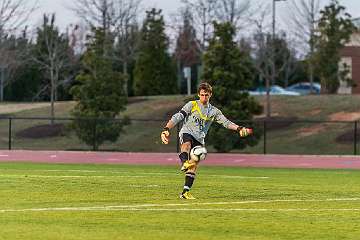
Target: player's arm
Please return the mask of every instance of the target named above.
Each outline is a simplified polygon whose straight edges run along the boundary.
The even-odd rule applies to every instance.
[[[163,144],[168,144],[169,142],[170,133],[170,129],[174,128],[177,124],[185,119],[191,112],[192,107],[192,103],[190,102],[188,102],[180,111],[172,116],[172,118],[168,121],[166,125],[163,129],[161,133],[161,139]]]
[[[173,120],[169,120],[161,133],[161,139],[163,144],[167,144],[169,143],[170,129],[171,129],[176,125],[171,121]]]
[[[248,128],[241,126],[240,126],[236,124],[231,122],[228,127],[228,129],[230,129],[238,132],[240,136],[241,137],[245,137],[252,134],[253,133],[253,129],[252,128]]]
[[[239,133],[240,137],[245,137],[252,134],[253,132],[254,131],[250,128],[248,128],[241,126],[240,126],[232,122],[225,117],[219,109],[218,112],[216,116],[215,121],[224,126],[225,128],[236,131]]]

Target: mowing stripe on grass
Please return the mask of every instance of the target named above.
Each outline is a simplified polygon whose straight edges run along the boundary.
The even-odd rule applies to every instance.
[[[177,174],[165,173],[138,173],[138,175],[105,175],[101,176],[97,175],[44,175],[22,174],[0,174],[0,177],[23,178],[22,177],[44,178],[89,178],[91,177],[98,178],[125,177],[132,177],[139,178],[148,177],[152,175],[156,177],[164,177],[173,176]],[[215,177],[224,178],[245,179],[269,179],[269,177],[257,177],[247,176],[225,175],[204,175],[204,177]],[[109,173],[127,173],[125,172],[106,172]],[[90,172],[88,171],[83,172],[86,173],[95,173],[95,171]]]
[[[16,174],[12,175],[11,174],[9,175],[0,175],[0,177],[19,178],[145,178],[149,176],[130,175],[112,176],[103,176],[85,175],[14,175]]]
[[[87,173],[101,173],[122,174],[129,174],[129,172],[125,171],[117,171],[109,170],[111,171],[103,170],[84,170],[70,169],[66,170],[56,169],[26,169],[26,171],[39,172],[66,172]],[[229,175],[214,174],[210,175],[205,175],[201,177],[210,177],[229,178],[250,179],[268,179],[271,177],[263,176],[249,176]],[[141,175],[172,176],[182,174],[180,173],[158,172],[148,172],[144,173],[136,173],[135,177]],[[4,171],[8,172],[9,171],[19,171],[19,169],[0,169],[0,172]],[[17,174],[0,174],[0,177],[5,176],[13,176]],[[37,176],[48,176],[46,175],[36,175],[26,174],[27,177],[28,176],[36,177]],[[80,176],[75,176],[74,174],[74,177],[89,177],[92,175]],[[127,175],[123,177],[129,177],[129,175]],[[58,177],[62,175],[59,175],[55,177]],[[67,177],[72,177],[70,176],[64,176]],[[25,176],[26,175],[21,175],[21,176]],[[100,177],[98,176],[93,176],[96,177]],[[109,177],[113,177],[111,176],[106,176]]]
[[[337,208],[327,209],[305,209],[301,208],[297,209],[296,208],[284,209],[267,209],[245,208],[236,208],[232,209],[232,208],[227,209],[221,208],[208,208],[204,209],[200,208],[199,209],[183,208],[179,208],[175,209],[171,208],[170,209],[146,208],[143,209],[139,208],[125,208],[121,209],[103,208],[47,208],[43,209],[39,208],[40,209],[20,209],[16,210],[14,209],[4,210],[0,210],[0,213],[19,212],[38,212],[61,211],[139,211],[137,212],[144,211],[160,211],[158,212],[165,211],[171,212],[182,211],[180,212],[189,211],[215,211],[232,212],[236,211],[251,212],[306,212],[328,212],[343,211],[345,212],[350,211],[354,211],[359,212],[360,210],[359,208],[343,208],[335,209]]]
[[[166,204],[151,204],[129,205],[107,206],[81,207],[64,207],[42,208],[16,209],[0,209],[0,213],[15,212],[38,212],[61,211],[267,211],[271,212],[278,211],[346,211],[360,211],[360,208],[326,208],[322,209],[298,208],[290,208],[286,209],[282,208],[277,209],[269,208],[226,208],[228,209],[220,208],[201,208],[197,209],[191,208],[183,208],[185,206],[217,205],[231,205],[242,204],[263,203],[286,202],[343,202],[360,201],[360,198],[341,198],[337,199],[317,199],[299,199],[289,200],[282,199],[276,200],[258,200],[250,201],[228,202],[222,202],[196,203]],[[155,208],[153,207],[182,207],[182,208]]]

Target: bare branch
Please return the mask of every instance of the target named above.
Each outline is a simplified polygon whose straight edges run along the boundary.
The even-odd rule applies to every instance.
[[[218,20],[221,22],[229,22],[238,30],[247,24],[245,23],[248,22],[250,18],[250,16],[254,14],[254,12],[251,8],[251,4],[250,0],[219,0],[217,3],[217,7],[215,8],[215,12]]]
[[[38,1],[37,1],[30,7],[27,6],[27,1],[25,0],[2,0],[0,4],[0,37],[5,32],[12,32],[17,30],[28,20],[30,15],[37,7],[37,5]]]
[[[321,0],[292,0],[290,4],[290,8],[291,16],[290,15],[288,23],[292,32],[301,42],[306,43],[302,45],[307,47],[307,51],[313,51],[313,46],[310,44],[313,44],[312,39],[314,36],[317,26],[318,21],[320,17],[320,8]]]
[[[320,8],[321,0],[293,0],[291,5],[292,9],[292,15],[289,22],[291,29],[294,29],[293,34],[303,43],[302,45],[307,49],[304,55],[308,53],[309,80],[312,86],[314,79],[314,67],[313,56],[316,50],[315,47],[315,36],[318,22],[320,18]]]
[[[64,34],[59,34],[58,28],[55,25],[55,14],[52,14],[50,19],[46,14],[44,17],[42,29],[39,29],[38,32],[41,41],[44,41],[44,45],[45,49],[38,47],[37,50],[38,50],[36,55],[32,55],[33,61],[39,64],[45,70],[49,77],[50,81],[49,85],[50,87],[51,111],[51,117],[53,118],[55,113],[54,110],[54,101],[57,101],[57,88],[59,80],[60,73],[64,70],[67,60],[68,48],[68,43],[65,38]],[[43,42],[38,42],[39,46]]]
[[[203,50],[207,48],[208,43],[212,36],[213,30],[212,22],[216,20],[216,4],[217,4],[216,0],[181,0],[184,5],[190,9],[192,17],[193,17],[194,25],[198,34],[199,34],[198,39],[200,39],[201,45]]]

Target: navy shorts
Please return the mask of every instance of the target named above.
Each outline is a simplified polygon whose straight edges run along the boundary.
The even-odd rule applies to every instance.
[[[186,142],[191,142],[191,148],[195,147],[196,146],[203,146],[203,144],[202,144],[194,138],[191,134],[185,133],[183,133],[181,137],[180,135],[180,143],[182,144]]]

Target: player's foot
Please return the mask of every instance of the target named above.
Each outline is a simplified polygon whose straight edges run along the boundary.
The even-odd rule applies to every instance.
[[[180,194],[180,199],[182,199],[193,200],[197,198],[193,197],[189,191],[188,190],[187,192]]]
[[[187,170],[195,165],[195,162],[191,162],[188,160],[184,162],[180,170],[183,172],[186,172]]]

